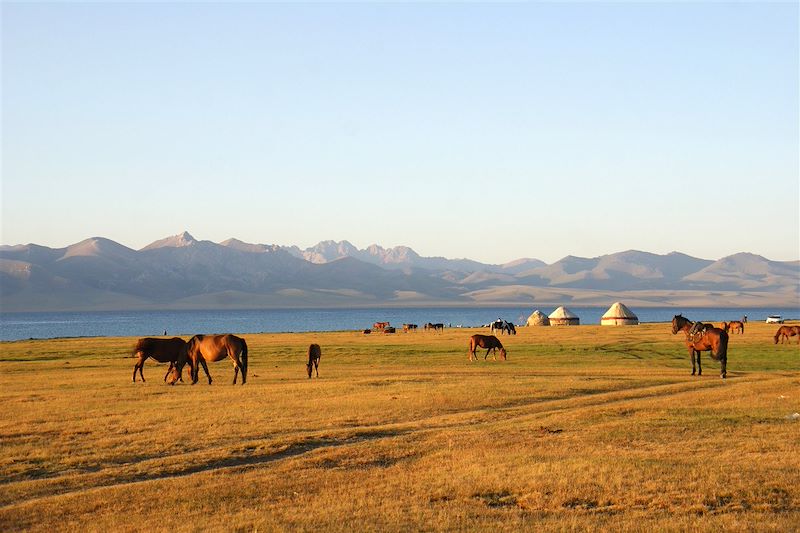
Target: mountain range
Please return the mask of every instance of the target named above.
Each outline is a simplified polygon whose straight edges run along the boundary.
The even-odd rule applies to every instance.
[[[32,244],[0,247],[0,311],[24,311],[312,307],[476,305],[524,304],[533,307],[556,305],[607,305],[616,300],[639,306],[800,306],[800,261],[774,261],[749,253],[740,253],[716,260],[700,259],[676,252],[663,255],[631,250],[592,258],[568,256],[551,264],[530,257],[497,266],[471,260],[421,256],[409,247],[384,248],[376,244],[360,250],[348,242],[323,241],[311,248],[246,243],[233,238],[219,243],[197,239],[185,232],[135,250],[103,237],[90,238],[65,248],[51,248]]]

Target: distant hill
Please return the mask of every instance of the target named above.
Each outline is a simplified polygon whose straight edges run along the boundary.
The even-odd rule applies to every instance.
[[[772,261],[757,255],[742,253],[712,261],[674,252],[662,255],[633,250],[591,258],[568,256],[550,265],[531,257],[496,266],[466,259],[421,256],[409,247],[384,248],[376,244],[361,250],[346,241],[324,241],[311,248],[248,243],[232,238],[220,243],[198,240],[186,232],[157,241],[137,251],[105,238],[94,237],[64,248],[54,249],[34,244],[0,247],[0,303],[3,311],[83,310],[106,309],[171,309],[422,305],[475,305],[528,304],[532,306],[557,305],[604,305],[620,298],[637,305],[800,306],[800,262]]]

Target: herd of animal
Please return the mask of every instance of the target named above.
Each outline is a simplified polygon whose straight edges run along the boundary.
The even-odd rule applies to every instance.
[[[169,339],[146,337],[138,340],[132,353],[137,359],[133,371],[133,380],[135,384],[137,372],[144,383],[143,367],[146,360],[151,358],[160,363],[170,363],[163,380],[171,385],[182,380],[184,367],[189,364],[191,384],[196,384],[199,378],[199,367],[203,368],[210,386],[212,380],[206,362],[215,362],[230,358],[234,367],[233,384],[236,384],[240,371],[242,386],[246,383],[248,363],[248,351],[245,339],[231,334],[216,335],[194,335],[188,342],[176,336]],[[708,350],[713,360],[720,361],[722,378],[726,377],[727,357],[729,333],[744,333],[744,325],[742,321],[723,322],[721,327],[689,320],[681,315],[674,315],[672,322],[672,334],[683,332],[686,336],[685,341],[692,364],[692,375],[702,375],[700,353]],[[476,352],[478,348],[486,349],[485,361],[492,352],[495,361],[499,350],[500,360],[507,360],[507,351],[495,335],[474,334],[469,339],[469,361],[477,360]],[[309,379],[314,371],[319,378],[319,365],[322,350],[318,344],[311,344],[308,349],[306,366]],[[800,326],[790,326],[782,325],[774,336],[774,344],[788,342],[796,336],[800,345]],[[516,335],[515,324],[500,319],[490,325],[490,331]],[[386,333],[394,333],[396,329],[387,322],[375,322],[372,329]],[[432,331],[443,330],[445,325],[428,323],[422,328]],[[408,332],[418,329],[417,324],[403,324],[403,331]],[[363,334],[372,333],[368,328]]]
[[[362,334],[371,334],[373,330],[379,332],[386,334],[391,334],[396,333],[396,328],[391,326],[389,321],[385,322],[375,322],[371,329],[364,329]],[[434,324],[429,322],[423,326],[423,331],[444,331],[444,323],[438,323]],[[411,323],[402,324],[402,328],[404,332],[416,331],[419,325]]]

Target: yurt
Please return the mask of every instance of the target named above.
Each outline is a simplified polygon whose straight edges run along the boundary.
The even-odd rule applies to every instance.
[[[528,317],[526,324],[528,326],[549,326],[550,324],[548,317],[543,313],[537,309]]]
[[[579,317],[563,306],[560,306],[548,316],[549,322],[551,326],[558,325],[579,325]]]
[[[603,315],[601,319],[601,325],[611,325],[615,326],[620,325],[638,325],[639,323],[638,317],[626,306],[620,302],[615,302]]]

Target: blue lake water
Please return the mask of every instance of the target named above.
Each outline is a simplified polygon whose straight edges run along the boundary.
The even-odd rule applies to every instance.
[[[463,327],[479,326],[500,318],[522,325],[533,310],[529,307],[513,307],[321,309],[259,310],[59,312],[49,313],[0,313],[0,340],[15,340],[33,338],[80,337],[93,336],[154,336],[163,334],[188,336],[198,333],[239,333],[329,331],[368,329],[375,321],[390,321],[392,325],[400,326],[404,323],[424,324],[430,322]],[[642,322],[669,322],[677,312],[693,320],[716,322],[737,320],[747,315],[749,321],[764,321],[767,315],[780,314],[786,319],[800,319],[800,308],[695,308],[656,307],[633,309]],[[598,324],[607,307],[569,307],[580,318],[582,324]],[[555,307],[542,307],[541,312],[550,314]]]

